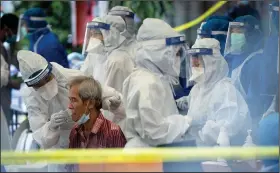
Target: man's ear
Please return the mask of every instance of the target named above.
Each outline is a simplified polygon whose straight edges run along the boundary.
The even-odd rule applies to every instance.
[[[96,101],[92,100],[87,101],[90,102],[87,104],[89,104],[88,108],[91,109],[95,108],[95,102]]]

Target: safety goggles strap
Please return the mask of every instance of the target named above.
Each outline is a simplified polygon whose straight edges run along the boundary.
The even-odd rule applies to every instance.
[[[208,48],[191,48],[193,49],[188,49],[187,52],[187,54],[194,55],[213,55],[213,50]]]
[[[52,70],[52,66],[49,62],[48,64],[39,74],[35,76],[30,79],[28,79],[23,82],[27,83],[25,84],[30,87],[31,86],[33,86],[40,82],[40,81],[50,74]]]
[[[125,11],[119,10],[113,10],[115,11],[110,11],[109,13],[110,15],[123,16],[131,18],[135,18],[134,17],[135,14],[132,12]]]
[[[99,29],[110,30],[110,24],[102,23],[103,22],[98,22],[92,21],[94,22],[88,22],[87,24],[87,28],[94,28]]]

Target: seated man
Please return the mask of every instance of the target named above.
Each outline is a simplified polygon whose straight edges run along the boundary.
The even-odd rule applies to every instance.
[[[100,83],[91,77],[81,76],[76,76],[69,84],[70,89],[69,94],[70,104],[68,106],[72,113],[72,120],[76,123],[72,129],[70,134],[69,141],[70,141],[69,148],[122,148],[126,145],[126,140],[124,135],[120,127],[114,123],[108,120],[103,116],[101,112],[102,104],[102,89]],[[68,165],[67,167],[68,171],[77,171],[76,165]]]
[[[122,148],[126,145],[126,140],[124,135],[119,126],[108,120],[103,116],[100,109],[102,108],[102,91],[100,83],[91,77],[82,76],[78,76],[73,79],[70,83],[69,99],[70,99],[69,109],[71,110],[72,114],[72,120],[76,122],[70,133],[70,143],[69,148]]]

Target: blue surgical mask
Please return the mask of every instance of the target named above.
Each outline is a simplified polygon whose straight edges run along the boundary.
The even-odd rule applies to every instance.
[[[242,49],[244,46],[246,42],[245,34],[243,33],[232,33],[231,36],[231,52],[234,53],[241,53]]]
[[[6,42],[10,44],[13,43],[15,43],[17,38],[17,36],[15,35],[10,36],[12,37],[7,38]]]
[[[86,123],[90,118],[89,119],[89,114],[83,114],[79,120],[77,122],[78,126],[79,125]]]

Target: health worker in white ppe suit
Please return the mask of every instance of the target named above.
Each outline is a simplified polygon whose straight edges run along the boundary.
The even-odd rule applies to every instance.
[[[123,6],[114,6],[108,13],[109,15],[120,16],[123,18],[126,24],[126,31],[124,34],[124,35],[126,38],[125,42],[126,48],[130,54],[130,55],[133,59],[135,58],[136,50],[138,46],[135,33],[135,25],[134,18],[135,14],[130,8]]]
[[[83,73],[77,70],[64,68],[55,62],[48,63],[45,58],[31,51],[22,50],[18,52],[17,56],[22,77],[25,83],[29,87],[25,87],[21,90],[21,94],[27,107],[28,117],[31,129],[33,132],[33,137],[38,144],[44,149],[57,148],[68,148],[69,142],[69,134],[71,129],[74,124],[71,117],[71,112],[68,108],[69,99],[68,96],[68,82],[71,78],[79,75],[83,75]],[[119,93],[103,88],[106,91],[103,91],[102,96],[103,101],[103,108],[108,110],[109,109],[117,108],[121,102]],[[60,172],[65,171],[65,165],[49,165],[49,171],[56,171]],[[106,104],[108,100],[110,101],[110,105]]]
[[[154,147],[162,144],[166,144],[183,140],[191,122],[190,118],[179,114],[173,95],[173,85],[178,83],[178,79],[180,71],[181,58],[185,56],[185,37],[179,34],[169,25],[162,20],[158,19],[146,18],[138,31],[137,40],[141,47],[137,50],[136,57],[136,64],[138,68],[134,70],[130,76],[125,81],[123,87],[123,100],[125,107],[127,119],[126,119],[124,133],[128,141],[125,147],[127,148],[136,147]]]
[[[88,40],[88,44],[86,50],[84,46],[83,53],[83,54],[86,58],[80,70],[86,74],[88,76],[93,76],[94,79],[99,81],[102,85],[104,84],[105,76],[105,65],[107,57],[107,55],[104,46],[102,42],[102,34],[100,30],[95,30],[91,29],[95,23],[100,22],[102,21],[99,17],[95,17],[92,22],[87,23],[86,32],[85,36],[89,31],[87,30],[92,30],[88,35],[89,39]]]
[[[215,38],[204,38],[196,40],[195,44],[186,52],[190,55],[191,73],[192,73],[190,79],[196,82],[188,97],[184,97],[181,101],[188,105],[188,112],[187,116],[192,118],[192,126],[190,129],[189,134],[196,139],[197,146],[213,146],[217,144],[221,126],[225,128],[230,139],[241,134],[245,134],[250,125],[248,108],[246,103],[238,90],[234,86],[229,78],[227,77],[228,73],[228,66],[224,58],[220,52],[220,44]],[[244,135],[244,139],[239,139],[243,141],[246,139]]]
[[[106,56],[106,60],[104,66],[98,73],[94,75],[104,75],[103,79],[100,79],[101,84],[111,87],[115,89],[119,92],[122,92],[123,81],[127,78],[132,71],[134,67],[134,62],[133,64],[132,58],[126,48],[125,43],[126,38],[123,33],[126,33],[126,25],[124,20],[119,16],[115,16],[107,15],[103,17],[98,21],[93,21],[87,24],[87,26],[84,43],[83,50],[83,55],[85,51],[101,52],[105,50]]]

